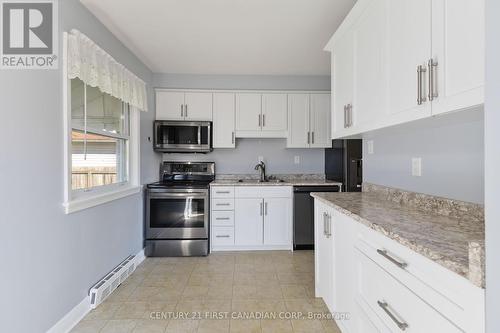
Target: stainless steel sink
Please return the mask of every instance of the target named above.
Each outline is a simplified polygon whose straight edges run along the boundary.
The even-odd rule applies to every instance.
[[[261,183],[283,183],[284,181],[285,180],[279,179],[268,179],[264,181],[262,181],[255,179],[239,179],[238,182],[243,183],[254,183],[252,184]]]

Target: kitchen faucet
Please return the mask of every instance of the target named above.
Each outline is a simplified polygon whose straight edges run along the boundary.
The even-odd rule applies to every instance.
[[[266,178],[265,163],[262,161],[260,161],[259,164],[256,165],[254,169],[260,171],[260,177],[259,182],[265,182],[267,181]]]

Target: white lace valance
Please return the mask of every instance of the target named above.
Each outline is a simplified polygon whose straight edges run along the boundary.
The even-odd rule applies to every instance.
[[[107,93],[143,111],[147,111],[147,100],[146,85],[144,81],[139,78],[112,57],[84,34],[77,30],[72,29],[68,36],[68,75],[70,79],[77,77],[90,86],[97,87],[103,92]]]

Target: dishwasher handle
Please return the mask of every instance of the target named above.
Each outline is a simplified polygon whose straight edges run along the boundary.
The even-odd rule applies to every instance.
[[[341,186],[337,185],[329,185],[327,186],[313,186],[315,187],[309,186],[294,186],[293,190],[295,194],[296,193],[300,193],[321,192],[339,192]]]

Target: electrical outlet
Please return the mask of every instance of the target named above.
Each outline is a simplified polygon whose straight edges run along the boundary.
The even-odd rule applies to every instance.
[[[420,177],[422,174],[422,162],[420,157],[415,157],[413,158],[412,159],[412,176]]]
[[[300,164],[300,156],[295,156],[294,159],[294,164]]]
[[[262,156],[258,156],[258,161],[259,163],[264,161],[264,157]]]
[[[367,143],[367,148],[368,154],[374,154],[374,141],[372,140],[368,140]]]

